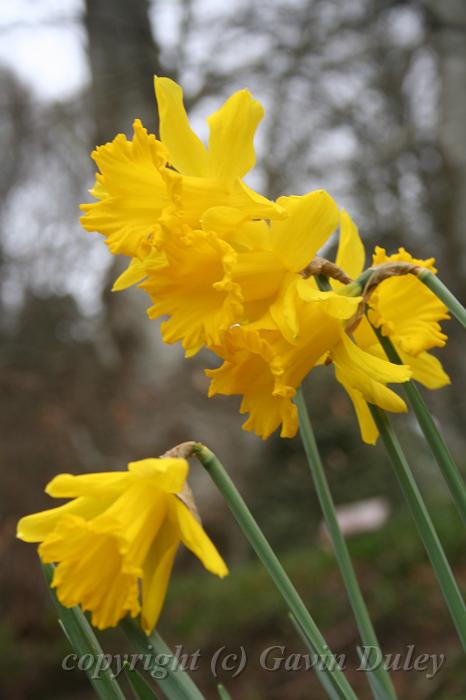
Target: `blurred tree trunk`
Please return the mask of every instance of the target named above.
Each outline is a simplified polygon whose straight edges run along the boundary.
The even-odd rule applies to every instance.
[[[94,127],[91,146],[112,140],[117,133],[131,134],[131,122],[138,116],[151,133],[159,129],[153,87],[153,75],[160,72],[159,49],[152,33],[149,17],[149,4],[147,0],[86,0],[86,10],[84,22],[88,40],[88,52],[91,71],[91,109],[94,119]],[[98,343],[104,363],[120,371],[125,367],[125,376],[144,375],[150,380],[149,366],[164,359],[169,363],[174,356],[164,352],[158,340],[156,324],[148,324],[145,311],[149,304],[148,298],[138,290],[129,290],[123,294],[114,295],[110,291],[112,284],[128,263],[127,258],[117,258],[109,270],[104,299],[106,313]]]
[[[156,131],[156,117],[152,81],[153,74],[160,73],[159,50],[152,33],[148,14],[149,8],[148,0],[86,0],[86,11],[84,21],[88,39],[88,51],[91,69],[92,87],[92,103],[94,110],[96,143],[101,143],[113,138],[114,134],[120,131],[129,133],[133,119],[138,116],[150,131]]]

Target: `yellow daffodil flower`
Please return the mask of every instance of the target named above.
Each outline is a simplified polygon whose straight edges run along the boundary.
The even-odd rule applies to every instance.
[[[378,386],[372,383],[385,375],[385,382],[404,382],[411,377],[433,390],[450,382],[437,358],[426,351],[432,347],[445,345],[446,336],[441,333],[439,321],[448,318],[445,307],[432,292],[413,275],[406,275],[389,278],[380,283],[370,299],[368,314],[370,321],[391,339],[403,363],[404,370],[400,373],[393,364],[387,363],[385,354],[367,318],[363,317],[353,332],[354,344],[346,338],[344,346],[339,347],[331,353],[338,381],[343,385],[353,402],[364,441],[374,445],[378,437],[378,432],[367,404],[372,403],[393,412],[407,411],[406,405],[402,399],[382,384]],[[336,262],[350,277],[355,278],[363,271],[365,260],[365,252],[357,228],[347,213],[342,211],[339,245]],[[399,261],[410,262],[427,268],[434,272],[433,260],[416,260],[402,248],[396,255],[387,256],[384,249],[377,247],[373,259],[373,265]],[[359,370],[376,369],[375,373],[370,371],[367,379],[361,384],[362,375],[358,375],[356,357],[364,350],[365,359],[360,363]],[[386,370],[381,372],[373,364],[376,359],[386,362]],[[340,283],[332,280],[332,286],[336,289],[341,287]]]
[[[251,235],[256,241],[258,230],[263,237],[270,232],[264,220],[287,216],[287,212],[278,204],[269,201],[246,186],[241,179],[255,164],[253,140],[255,131],[263,115],[263,109],[247,90],[237,92],[215,113],[208,118],[210,136],[207,148],[191,129],[183,103],[182,89],[168,78],[155,78],[155,89],[159,112],[161,142],[146,131],[138,119],[134,124],[134,135],[131,141],[120,133],[113,142],[97,148],[92,155],[100,170],[92,193],[100,201],[84,205],[83,227],[103,234],[112,253],[122,253],[132,257],[130,265],[115,283],[114,290],[120,290],[142,281],[153,302],[149,317],[169,316],[162,326],[162,335],[166,343],[182,342],[187,356],[193,355],[205,344],[218,344],[220,334],[232,324],[242,320],[242,292],[232,275],[240,252],[252,246]]]
[[[241,318],[243,309],[241,289],[232,279],[232,273],[237,257],[235,250],[226,242],[209,232],[198,230],[182,240],[167,243],[165,250],[167,265],[163,267],[157,267],[141,285],[149,294],[153,302],[148,314],[151,319],[166,315],[168,319],[161,324],[162,339],[167,343],[174,343],[181,340],[188,358],[198,352],[203,345],[221,343],[221,334]],[[150,265],[150,255],[146,260],[146,270]]]
[[[204,371],[212,379],[209,389],[209,397],[219,394],[242,396],[240,413],[249,413],[249,418],[243,425],[244,430],[251,430],[265,440],[282,424],[281,437],[291,437],[296,434],[298,427],[297,409],[292,400],[295,393],[295,387],[288,383],[290,380],[283,365],[283,360],[278,353],[280,349],[289,350],[291,346],[286,342],[281,334],[275,330],[259,330],[247,327],[235,326],[225,335],[223,345],[214,350],[225,360],[220,368]]]
[[[73,499],[64,505],[24,517],[19,521],[17,536],[24,541],[40,543],[38,550],[43,563],[56,563],[52,585],[65,608],[77,605],[91,612],[93,625],[100,629],[114,626],[129,613],[133,617],[141,613],[141,625],[148,635],[157,623],[165,596],[176,552],[181,542],[195,554],[209,571],[221,577],[228,573],[224,562],[196,518],[179,495],[186,483],[188,464],[185,459],[161,458],[129,463],[127,471],[75,475],[59,474],[47,485],[46,492],[52,497]]]
[[[238,221],[235,226],[228,226],[218,210],[211,210],[203,220],[204,230],[191,230],[185,226],[182,236],[167,235],[158,249],[155,242],[153,249],[141,262],[135,261],[119,279],[114,288],[122,289],[146,274],[146,279],[141,285],[151,296],[154,305],[149,309],[149,317],[169,316],[161,328],[164,341],[170,344],[181,340],[187,356],[195,354],[203,345],[212,346],[221,344],[221,334],[235,323],[256,322],[270,311],[277,327],[290,342],[295,342],[299,333],[299,315],[296,311],[303,299],[326,306],[328,314],[347,319],[355,313],[359,300],[332,292],[324,293],[319,291],[313,279],[304,280],[300,273],[335,229],[338,218],[338,209],[332,198],[325,191],[317,191],[301,197],[284,197],[279,200],[280,208],[289,215],[285,222],[272,222],[271,227],[264,221],[247,222]]]
[[[416,357],[421,353],[435,347],[445,347],[447,337],[441,330],[439,322],[449,318],[446,305],[415,276],[410,274],[399,277],[392,277],[385,280],[376,288],[370,300],[369,318],[373,325],[381,329],[382,334],[390,337],[400,351],[411,357]],[[408,262],[426,268],[435,274],[434,258],[421,260],[413,258],[404,248],[400,248],[397,254],[387,255],[384,249],[377,246],[373,258],[373,265],[399,261]]]
[[[446,343],[439,322],[448,317],[445,306],[415,276],[392,277],[381,282],[368,303],[369,321],[391,339],[405,365],[388,363],[368,320],[364,316],[353,329],[362,297],[352,297],[341,282],[332,279],[330,291],[322,291],[306,269],[340,223],[340,235],[336,263],[352,279],[364,270],[365,252],[355,224],[325,191],[319,190],[300,196],[280,197],[275,204],[248,188],[242,179],[255,164],[254,133],[265,111],[246,89],[233,94],[208,120],[209,138],[206,147],[190,127],[180,86],[165,77],[154,79],[160,122],[160,140],[149,134],[136,119],[132,141],[119,134],[112,143],[97,148],[93,156],[99,168],[93,193],[98,201],[84,206],[83,227],[102,232],[112,253],[124,253],[133,259],[113,287],[117,291],[139,282],[151,298],[150,318],[166,317],[161,326],[162,337],[167,344],[181,341],[187,357],[208,346],[224,361],[220,368],[207,371],[212,380],[209,393],[242,394],[241,411],[251,414],[244,427],[266,438],[281,424],[283,436],[293,436],[297,429],[296,410],[291,398],[312,366],[325,362],[334,364],[336,375],[354,403],[365,441],[374,443],[378,434],[366,402],[397,412],[406,410],[406,405],[386,384],[407,381],[411,375],[432,389],[449,382],[438,360],[427,352]],[[435,270],[432,260],[415,260],[403,249],[391,257],[377,247],[373,265],[404,260]]]
[[[342,319],[331,315],[327,312],[325,303],[304,301],[297,297],[296,302],[299,332],[292,342],[288,341],[279,330],[270,314],[263,317],[259,322],[243,326],[234,326],[225,335],[221,346],[212,348],[225,361],[220,368],[205,371],[212,380],[209,391],[209,397],[219,393],[229,395],[239,394],[243,397],[240,409],[241,413],[249,412],[249,418],[243,426],[247,430],[252,430],[265,439],[282,424],[281,437],[292,437],[296,434],[298,426],[296,407],[292,401],[298,387],[320,358],[339,342],[343,330]],[[347,319],[354,313],[355,306],[346,306]]]
[[[99,201],[81,206],[85,214],[81,220],[85,229],[103,234],[112,253],[120,253],[141,259],[145,257],[155,236],[160,241],[161,234],[168,229],[174,236],[186,226],[202,228],[201,219],[212,208],[222,220],[230,220],[281,217],[285,215],[280,207],[252,190],[242,181],[242,177],[253,167],[255,160],[253,141],[255,131],[263,115],[263,109],[247,90],[241,90],[228,99],[222,107],[208,118],[210,133],[207,149],[190,127],[184,106],[181,87],[167,78],[155,78],[155,88],[160,120],[161,142],[148,133],[139,120],[134,121],[132,141],[121,133],[110,143],[98,147],[92,155],[100,171],[91,194]]]
[[[439,360],[427,351],[435,347],[442,347],[446,344],[447,336],[441,331],[440,322],[449,318],[446,307],[415,275],[407,275],[390,277],[379,284],[369,300],[368,317],[371,323],[380,330],[382,334],[389,337],[403,362],[411,367],[413,378],[430,389],[437,389],[447,385],[450,381]],[[363,269],[364,259],[360,253],[356,265],[354,251],[362,247],[356,228],[349,218],[346,223],[347,237],[347,253],[340,255],[339,263],[353,277],[357,277]],[[407,262],[424,267],[435,273],[434,259],[415,259],[404,248],[400,248],[398,253],[388,256],[384,249],[377,246],[371,262],[374,266],[389,262]],[[384,358],[385,354],[367,320],[363,318],[354,332],[354,338],[358,345],[373,354]]]
[[[297,299],[304,299],[322,303],[330,302],[335,309],[338,304],[345,316],[348,305],[355,309],[354,302],[332,293],[324,295],[320,294],[313,280],[302,280],[301,272],[311,261],[337,227],[339,214],[335,201],[323,189],[300,196],[281,197],[276,201],[288,214],[287,219],[272,222],[267,236],[262,229],[256,229],[256,240],[250,235],[250,249],[239,255],[233,271],[233,279],[240,285],[245,305],[245,314],[249,322],[254,322],[269,310],[277,326],[291,343],[299,332],[298,319],[295,310]]]
[[[320,291],[313,278],[305,279],[295,272],[289,270],[282,275],[278,290],[264,283],[264,288],[272,292],[273,302],[258,320],[250,324],[231,328],[226,335],[222,346],[212,348],[225,361],[220,368],[206,371],[212,380],[209,392],[210,397],[217,393],[243,395],[240,412],[248,412],[250,416],[243,427],[266,439],[281,423],[281,437],[294,437],[298,427],[296,409],[292,401],[297,389],[305,377],[316,364],[332,362],[338,379],[346,389],[355,406],[364,440],[374,442],[374,426],[367,402],[393,412],[406,411],[406,403],[386,385],[407,381],[411,375],[410,367],[395,365],[358,347],[346,334],[345,325],[357,311],[361,298],[340,295],[341,284],[337,283],[334,291]],[[352,273],[358,273],[364,261],[364,250],[355,226],[346,212],[342,212],[338,259],[341,264],[350,255],[348,267]],[[310,261],[329,234],[321,224],[321,236],[314,248],[312,234],[307,243],[299,226],[288,227],[289,220],[279,223],[285,241],[292,235],[303,240],[301,258],[294,261],[297,270]],[[305,208],[315,206],[316,198],[293,198],[293,208],[303,216]],[[332,200],[319,194],[320,199],[330,208]],[[243,296],[250,300],[247,288],[242,286]],[[257,271],[257,266],[251,273],[251,285]],[[327,226],[330,231],[334,224],[333,220]]]
[[[369,403],[391,412],[407,412],[407,405],[396,393],[386,386],[389,383],[401,383],[410,380],[412,373],[410,367],[406,365],[397,365],[363,350],[347,336],[344,332],[341,337],[341,342],[333,348],[329,355],[335,367],[335,376],[346,390],[352,401],[356,412],[363,440],[370,444],[374,444],[378,436],[378,432],[367,404]]]

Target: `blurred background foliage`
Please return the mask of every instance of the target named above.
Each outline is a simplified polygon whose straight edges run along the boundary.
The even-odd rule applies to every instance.
[[[138,290],[116,295],[108,291],[123,262],[111,259],[100,237],[79,229],[78,208],[94,178],[89,150],[120,132],[130,134],[132,118],[141,117],[148,130],[158,131],[151,75],[169,75],[182,83],[195,128],[205,137],[204,117],[234,90],[247,86],[264,105],[267,113],[257,138],[258,164],[249,182],[270,197],[324,187],[353,215],[367,244],[368,260],[375,242],[392,251],[402,244],[419,257],[437,256],[441,277],[462,300],[466,290],[466,4],[461,0],[234,0],[226,4],[211,0],[20,0],[0,5],[0,147],[3,159],[0,174],[0,497],[1,519],[0,542],[0,673],[4,696],[12,700],[92,697],[83,674],[61,671],[60,660],[69,650],[54,617],[32,547],[13,540],[18,516],[50,505],[42,487],[57,470],[79,472],[124,467],[128,460],[161,453],[178,442],[193,438],[206,442],[224,460],[334,647],[353,659],[357,636],[334,562],[320,527],[321,516],[299,442],[272,438],[265,443],[241,430],[236,399],[207,399],[203,367],[212,361],[206,354],[185,362],[179,347],[162,346],[156,323],[146,320],[144,294]],[[403,698],[454,700],[464,699],[466,682],[453,631],[429,567],[382,450],[362,445],[349,401],[324,367],[312,373],[305,388],[335,499],[341,505],[379,496],[389,504],[390,518],[380,530],[350,537],[350,544],[384,649],[396,653],[415,643],[420,652],[447,654],[444,670],[431,682],[416,673],[397,672],[395,680]],[[160,628],[169,641],[204,650],[199,680],[209,698],[215,696],[208,666],[208,652],[222,645],[245,646],[251,663],[239,679],[223,679],[237,698],[322,697],[310,673],[267,673],[259,669],[258,656],[265,645],[285,643],[290,651],[303,651],[275,594],[207,478],[195,466],[191,479],[208,530],[221,547],[233,571],[226,583],[211,580],[186,556],[181,558]],[[396,421],[459,577],[465,582],[464,537],[441,480],[411,418]],[[451,343],[440,353],[455,383],[426,398],[464,468],[465,373],[460,336],[453,322],[447,324]],[[118,633],[105,634],[108,650],[122,651]],[[351,677],[362,699],[369,696],[360,673]]]

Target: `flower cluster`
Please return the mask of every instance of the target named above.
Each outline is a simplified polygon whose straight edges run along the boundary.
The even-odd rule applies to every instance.
[[[60,474],[47,485],[46,492],[52,497],[73,499],[64,505],[24,517],[19,521],[17,536],[26,542],[39,542],[39,554],[43,563],[57,563],[52,584],[62,605],[69,608],[78,605],[92,613],[92,624],[99,629],[114,626],[127,614],[134,616],[141,614],[141,625],[148,635],[156,624],[163,604],[174,559],[181,542],[199,558],[207,570],[221,577],[228,573],[226,566],[187,503],[185,495],[188,464],[185,459],[161,458],[129,463],[127,471],[92,473],[80,475]]]
[[[334,365],[336,377],[353,400],[364,441],[374,443],[378,436],[367,403],[395,412],[406,411],[406,404],[387,384],[405,382],[413,376],[432,389],[449,382],[438,361],[426,351],[446,343],[438,322],[447,317],[445,306],[413,276],[384,280],[369,301],[368,319],[360,314],[361,296],[351,296],[342,280],[332,280],[328,289],[321,290],[314,276],[306,273],[308,266],[338,228],[339,236],[336,264],[345,271],[348,280],[357,277],[364,267],[365,253],[357,229],[348,214],[322,189],[302,196],[284,196],[273,202],[249,188],[242,180],[255,164],[254,135],[264,110],[246,89],[233,94],[208,120],[209,136],[207,148],[190,127],[180,86],[165,77],[154,79],[160,122],[160,140],[148,133],[136,119],[132,141],[121,134],[92,153],[99,170],[92,193],[98,201],[84,205],[83,227],[103,234],[111,252],[131,257],[130,265],[113,286],[118,291],[138,283],[153,300],[148,312],[150,318],[165,317],[160,329],[165,343],[181,342],[188,357],[207,347],[223,361],[219,368],[205,371],[211,379],[209,396],[217,393],[242,395],[241,412],[250,414],[244,427],[266,438],[281,425],[281,437],[294,437],[298,426],[294,395],[306,375],[318,364]],[[387,361],[370,324],[392,339],[405,365],[397,365]],[[394,257],[377,247],[373,264],[394,260],[414,260],[402,249]],[[433,260],[413,261],[433,270]],[[357,315],[359,326],[351,322]]]

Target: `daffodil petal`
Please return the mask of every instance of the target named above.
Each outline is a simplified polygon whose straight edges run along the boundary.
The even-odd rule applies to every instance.
[[[276,202],[288,212],[288,218],[273,222],[271,226],[270,244],[272,249],[278,254],[291,271],[299,272],[306,267],[336,228],[338,224],[339,216],[338,208],[334,200],[323,189],[300,196],[280,197]]]
[[[138,579],[141,573],[139,568],[126,560],[127,543],[122,531],[100,529],[94,525],[94,521],[86,521],[74,515],[67,515],[62,518],[57,528],[39,547],[39,554],[43,562],[48,563],[57,562],[52,584],[56,591],[59,601],[66,607],[72,607],[79,604],[83,610],[90,610],[92,614],[92,625],[99,629],[115,626],[128,612],[134,617],[140,610],[138,598]]]
[[[81,218],[81,224],[88,231],[97,231],[106,237],[106,243],[113,254],[123,254],[137,257],[143,249],[164,209],[170,202],[168,183],[177,175],[165,167],[168,156],[166,149],[144,128],[138,119],[133,124],[134,134],[131,142],[121,133],[110,143],[97,147],[92,156],[100,170],[96,177],[97,185],[91,193],[100,201],[82,205],[81,209],[86,213]]]
[[[258,299],[272,298],[273,299],[278,292],[284,276],[286,273],[280,261],[273,252],[265,250],[252,250],[238,254],[232,273],[234,281],[239,285],[243,299],[247,302],[254,301]]]
[[[362,440],[367,444],[376,444],[379,434],[379,432],[375,423],[368,405],[360,392],[354,389],[344,381],[343,375],[336,368],[336,377],[345,389],[352,402],[357,418],[360,430]]]
[[[242,426],[244,430],[253,431],[264,440],[268,438],[281,424],[280,436],[283,438],[291,438],[296,435],[298,428],[298,419],[297,408],[289,396],[283,397],[279,395],[266,397],[264,395],[260,395],[254,399],[248,396],[244,397],[241,404],[240,413],[249,413],[249,417]]]
[[[366,401],[392,412],[407,412],[407,407],[404,401],[393,391],[386,386],[386,382],[405,382],[411,377],[411,369],[404,365],[395,365],[360,349],[344,334],[340,343],[332,349],[331,356],[335,365],[339,380],[361,394]]]
[[[238,394],[243,396],[240,409],[240,413],[249,413],[249,417],[242,427],[247,430],[252,430],[264,440],[282,424],[282,437],[291,437],[296,434],[298,426],[296,407],[292,401],[295,391],[295,386],[283,380],[284,371],[281,362],[270,342],[260,335],[264,330],[258,321],[257,328],[253,325],[245,327],[236,326],[230,329],[226,337],[226,342],[220,350],[226,358],[222,366],[217,369],[204,371],[212,380],[209,390],[209,397],[219,393],[230,395]],[[293,348],[282,337],[274,325],[272,332],[265,331],[270,341],[273,338],[286,348]],[[301,372],[300,362],[294,362],[292,357],[290,370]],[[305,353],[306,362],[310,353]],[[270,319],[266,317],[267,324]]]
[[[147,274],[141,261],[134,257],[127,268],[117,279],[113,285],[112,291],[121,291],[130,287],[144,279]]]
[[[154,77],[154,83],[159,115],[161,141],[169,151],[171,162],[179,172],[186,175],[199,176],[207,176],[208,164],[207,150],[201,141],[191,128],[184,105],[182,88],[176,83],[168,78],[162,77]]]
[[[442,331],[440,321],[450,318],[446,306],[415,275],[407,275],[390,277],[380,283],[370,299],[369,319],[375,326],[380,328],[383,335],[390,337],[398,349],[411,356],[415,356],[434,347],[444,347],[448,338]],[[383,248],[377,247],[373,259],[374,264],[381,264],[391,262],[406,262],[424,267],[435,273],[434,258],[423,260],[413,258],[403,247],[395,254],[388,256]]]
[[[80,606],[82,610],[90,612],[92,624],[99,629],[115,626],[127,613],[134,617],[141,611],[140,595],[142,581],[142,625],[147,634],[151,632],[159,616],[164,599],[176,551],[181,541],[198,556],[207,569],[222,577],[228,571],[216,549],[188,508],[175,493],[184,492],[188,467],[187,460],[167,457],[158,459],[148,459],[130,463],[127,472],[88,474],[77,476],[63,474],[50,481],[49,490],[55,495],[91,493],[99,497],[80,496],[63,506],[22,518],[18,525],[18,537],[26,541],[39,542],[38,553],[43,562],[56,564],[52,585],[60,602],[66,607]]]
[[[143,629],[148,636],[157,624],[166,595],[170,576],[176,554],[180,544],[180,538],[178,530],[170,521],[166,521],[158,533],[148,553],[144,566],[142,589],[142,602],[141,621]]]
[[[298,294],[303,301],[314,303],[320,303],[329,315],[339,319],[346,320],[351,318],[356,312],[362,297],[354,297],[344,296],[332,291],[321,291],[313,283],[313,279],[307,279],[299,278],[296,283]]]
[[[57,498],[98,497],[113,496],[117,496],[126,488],[130,479],[129,475],[127,471],[119,471],[115,472],[104,472],[76,475],[66,473],[55,476],[46,486],[45,491],[48,495]]]
[[[265,220],[258,219],[251,221],[246,221],[236,230],[231,238],[232,243],[239,251],[243,248],[246,250],[255,250],[259,249],[268,250],[270,231],[268,223]]]
[[[375,352],[379,356],[383,358],[387,358],[381,347],[374,330],[366,316],[363,316],[360,321],[357,327],[353,332],[353,336],[355,341],[360,348],[365,349],[374,354],[374,350],[375,348],[379,348],[380,351]]]
[[[363,271],[365,263],[365,250],[357,228],[349,215],[345,210],[340,210],[340,233],[338,249],[336,259],[336,264],[343,269],[350,278],[354,279]]]
[[[167,242],[166,250],[169,266],[150,277],[142,286],[150,294],[153,304],[148,311],[149,318],[168,317],[161,327],[162,337],[166,343],[174,343],[181,340],[187,355],[194,354],[205,344],[220,344],[221,334],[242,317],[242,296],[240,286],[232,278],[237,255],[233,247],[210,232],[195,229],[187,241],[173,239]]]
[[[214,206],[207,210],[201,217],[202,228],[206,231],[211,231],[223,236],[227,235],[238,229],[241,223],[245,221],[248,215],[241,209],[228,206]]]
[[[76,515],[85,519],[89,519],[94,517],[104,510],[110,504],[110,499],[103,499],[87,498],[81,497],[63,505],[25,516],[19,520],[17,527],[17,537],[23,541],[28,542],[40,542],[47,538],[64,516],[69,515]]]
[[[198,557],[208,571],[222,578],[228,574],[228,570],[223,560],[215,547],[199,523],[184,503],[175,497],[170,500],[172,516],[179,529],[180,537],[184,545]]]
[[[416,356],[411,356],[400,351],[399,354],[404,363],[411,367],[413,374],[413,379],[419,382],[429,389],[432,390],[438,389],[451,383],[450,378],[443,368],[438,358],[425,351]]]
[[[208,117],[210,132],[208,154],[210,175],[223,182],[231,182],[237,178],[241,178],[255,165],[254,136],[256,129],[264,114],[264,110],[258,101],[254,99],[248,90],[241,90],[230,97],[218,111]]]
[[[230,206],[242,209],[251,219],[259,219],[261,218],[273,220],[283,220],[287,218],[287,211],[277,202],[273,202],[255,191],[240,179],[236,179],[230,187],[229,202]]]
[[[343,353],[346,354],[345,362],[349,365],[360,368],[367,374],[376,381],[386,383],[393,382],[397,383],[407,381],[411,378],[412,374],[410,367],[406,365],[398,365],[371,354],[361,349],[344,333],[342,336],[342,344],[338,351],[338,356],[342,357]]]
[[[282,334],[289,343],[295,343],[298,336],[300,327],[298,306],[300,301],[297,299],[299,280],[295,275],[291,275],[283,283],[279,294],[276,300],[270,307],[270,314]]]
[[[172,458],[150,458],[128,463],[128,469],[129,473],[139,478],[146,479],[150,479],[158,488],[166,493],[176,493],[182,490],[187,478],[189,470],[188,462],[184,459]]]

